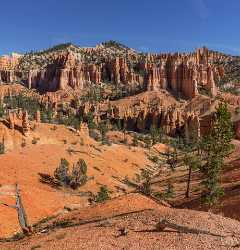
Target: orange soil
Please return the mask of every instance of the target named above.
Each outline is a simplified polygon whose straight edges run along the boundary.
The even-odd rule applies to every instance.
[[[107,185],[110,190],[113,191],[112,196],[123,194],[123,190],[129,190],[128,186],[119,181],[124,179],[126,175],[133,178],[136,173],[139,173],[141,168],[150,163],[146,156],[144,148],[130,148],[126,146],[114,144],[111,146],[104,146],[85,135],[78,136],[63,126],[57,126],[55,130],[53,125],[43,124],[39,124],[36,128],[26,140],[26,147],[22,148],[20,145],[22,141],[22,135],[17,131],[0,130],[0,139],[1,137],[1,131],[6,135],[5,139],[8,146],[8,152],[0,157],[0,174],[1,178],[0,183],[0,202],[4,202],[14,204],[14,197],[8,196],[1,192],[6,186],[13,185],[17,182],[20,184],[24,204],[31,224],[43,218],[63,210],[64,206],[68,204],[82,204],[82,206],[88,205],[87,198],[79,196],[72,192],[63,192],[52,188],[39,182],[38,173],[47,173],[52,175],[59,163],[61,158],[65,158],[71,163],[77,162],[79,158],[83,158],[86,162],[88,166],[88,176],[95,178],[88,181],[88,183],[79,189],[84,192],[90,191],[96,193],[99,189],[99,185]],[[0,205],[0,238],[12,235],[14,232],[19,231],[16,212],[14,209]],[[32,138],[41,138],[36,145],[32,144]],[[74,149],[76,153],[69,153],[67,149]],[[83,139],[84,145],[80,144],[80,138]],[[1,123],[0,128],[5,128]],[[63,140],[68,140],[65,145]]]
[[[40,231],[31,236],[17,242],[7,243],[0,244],[2,250],[9,249],[15,250],[36,249],[46,249],[53,250],[63,249],[132,249],[196,249],[225,249],[238,246],[239,242],[240,225],[238,221],[207,213],[181,209],[174,209],[162,206],[151,200],[138,194],[132,194],[116,198],[105,203],[90,207],[86,209],[81,209],[55,219],[47,224],[50,225],[60,221],[69,220],[75,223],[79,223],[82,225],[77,225],[67,228],[60,228],[48,231],[40,229]],[[163,218],[177,224],[219,235],[185,233],[167,228],[162,232],[158,232],[154,231],[159,220]],[[126,228],[129,233],[125,236],[120,236],[119,229]]]

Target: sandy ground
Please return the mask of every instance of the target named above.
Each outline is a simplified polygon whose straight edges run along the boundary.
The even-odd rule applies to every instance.
[[[57,130],[53,125],[43,124],[38,125],[36,128],[26,140],[26,146],[21,148],[22,136],[18,131],[6,131],[3,124],[0,124],[0,139],[1,137],[1,130],[4,134],[8,150],[6,154],[0,156],[0,185],[0,202],[4,202],[10,204],[14,204],[15,200],[13,194],[15,182],[18,182],[20,186],[24,204],[31,224],[41,219],[52,215],[62,211],[65,205],[73,204],[88,205],[87,198],[70,191],[64,192],[52,188],[39,182],[39,172],[53,175],[54,171],[59,164],[61,158],[66,158],[71,164],[78,161],[79,158],[84,159],[88,166],[88,176],[93,178],[86,183],[79,191],[98,193],[100,185],[107,185],[112,192],[112,197],[123,194],[129,187],[120,181],[126,177],[133,178],[135,174],[140,172],[140,169],[151,163],[147,158],[145,150],[141,148],[131,148],[124,145],[112,144],[112,146],[107,146],[95,141],[84,134],[78,136],[63,126],[57,126]],[[14,209],[0,205],[0,238],[11,235],[19,230],[16,214]],[[32,144],[32,138],[40,138],[36,144]],[[73,150],[73,153],[69,153],[69,149]]]
[[[184,166],[180,167],[174,172],[150,161],[148,157],[149,151],[139,147],[131,147],[117,143],[122,134],[113,133],[109,135],[115,143],[110,146],[104,145],[91,139],[85,134],[77,135],[63,126],[57,126],[46,124],[38,124],[27,139],[18,131],[10,130],[0,121],[0,140],[4,137],[8,153],[0,156],[0,203],[15,204],[14,186],[17,181],[20,186],[24,204],[31,224],[48,217],[58,215],[49,225],[66,220],[82,223],[88,221],[83,225],[39,233],[15,243],[8,243],[0,244],[0,249],[74,249],[221,249],[240,248],[238,235],[240,231],[239,222],[209,213],[205,213],[197,211],[174,209],[158,205],[154,201],[136,194],[124,195],[132,189],[121,181],[126,177],[132,179],[143,169],[159,170],[159,175],[154,178],[152,187],[157,191],[164,191],[168,183],[173,184],[175,195],[171,200],[172,204],[181,207],[200,210],[199,195],[201,191],[199,173],[194,174],[192,179],[190,200],[184,198],[186,188],[187,170]],[[39,182],[38,172],[52,175],[59,163],[61,158],[66,158],[72,164],[81,158],[85,160],[88,166],[88,176],[93,178],[78,191],[97,193],[101,185],[107,185],[114,199],[104,204],[89,207],[88,197],[76,192],[68,190],[63,191],[52,188]],[[234,141],[236,148],[228,161],[233,165],[226,168],[222,177],[226,193],[221,205],[211,211],[236,219],[240,220],[239,204],[240,200],[240,141]],[[210,231],[216,234],[224,235],[224,237],[219,237],[200,234],[188,234],[167,230],[163,232],[153,232],[159,218],[167,218],[174,222],[179,224]],[[20,231],[15,210],[0,204],[0,238],[11,236],[15,233]],[[126,110],[130,106],[158,98],[163,99],[165,106],[177,102],[173,97],[165,98],[166,94],[151,92],[147,94],[140,94],[135,98],[130,97],[115,102]],[[204,100],[200,98],[187,106],[186,110],[201,106]],[[64,207],[76,204],[82,209],[67,214]],[[164,144],[153,147],[156,154],[168,150]],[[119,230],[122,226],[129,230],[129,235],[119,237]],[[26,143],[26,147],[21,146],[24,139]],[[37,145],[31,142],[37,138]],[[7,87],[4,92],[9,91]],[[15,91],[19,91],[17,86]]]
[[[58,218],[58,221],[65,219],[83,223],[82,225],[65,228],[56,229],[48,231],[43,231],[17,242],[9,243],[2,243],[0,246],[2,250],[9,249],[15,250],[36,249],[99,249],[202,249],[238,249],[239,244],[240,222],[209,213],[180,209],[168,208],[157,204],[153,201],[141,196],[137,194],[132,194],[116,198],[105,203],[94,206],[87,209],[82,209]],[[156,224],[163,218],[179,225],[183,225],[191,228],[203,230],[219,236],[204,234],[184,233],[167,228],[162,232],[155,232]],[[128,233],[124,236],[120,235],[120,229],[126,229]]]

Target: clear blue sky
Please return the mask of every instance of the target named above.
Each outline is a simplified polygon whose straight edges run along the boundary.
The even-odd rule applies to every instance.
[[[21,52],[46,48],[59,43],[72,42],[81,46],[92,46],[100,42],[111,39],[116,40],[136,49],[144,51],[162,52],[169,51],[188,51],[204,45],[213,49],[240,55],[240,0],[6,0],[2,0],[0,6],[1,10],[0,15],[0,54],[10,53],[11,51]]]

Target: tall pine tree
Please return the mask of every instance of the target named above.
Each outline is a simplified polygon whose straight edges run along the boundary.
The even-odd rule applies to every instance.
[[[201,150],[203,151],[205,163],[201,168],[204,178],[202,182],[203,186],[205,187],[204,198],[203,200],[205,204],[211,206],[217,203],[218,201],[224,194],[223,188],[220,185],[220,173],[224,166],[224,160],[231,152],[233,148],[231,141],[233,137],[233,128],[231,120],[231,114],[228,110],[227,103],[221,102],[218,107],[214,115],[212,127],[208,135],[203,138],[201,144]]]

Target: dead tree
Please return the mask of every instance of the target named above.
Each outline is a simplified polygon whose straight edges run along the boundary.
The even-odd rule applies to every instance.
[[[226,237],[223,235],[212,233],[210,231],[198,229],[192,228],[174,223],[166,219],[161,219],[156,225],[156,231],[158,232],[162,232],[166,229],[164,228],[168,228],[178,231],[176,232],[184,233],[201,234],[212,235],[210,236]]]
[[[18,182],[16,185],[16,208],[18,215],[18,220],[20,225],[23,232],[23,233],[27,233],[31,232],[31,228],[28,222],[27,215],[25,211],[24,206],[23,206],[21,197]]]
[[[16,185],[16,190],[15,197],[16,201],[15,205],[9,205],[4,203],[0,203],[1,204],[11,208],[17,209],[16,210],[18,214],[18,221],[21,228],[24,234],[27,234],[32,232],[32,229],[28,222],[27,215],[23,205],[22,202],[20,191],[18,183]]]

